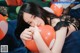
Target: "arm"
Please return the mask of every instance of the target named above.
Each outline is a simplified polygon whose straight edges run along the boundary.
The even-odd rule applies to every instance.
[[[39,53],[52,53],[43,40],[41,36],[37,27],[35,27],[34,33],[33,37],[36,44],[39,51]]]
[[[62,27],[60,30],[56,31],[56,40],[54,45],[51,51],[49,48],[48,46],[47,48],[47,46],[44,42],[39,33],[37,30],[36,28],[35,30],[36,33],[34,33],[34,39],[36,44],[38,48],[40,53],[61,53],[62,48],[65,40],[67,28],[66,27]],[[36,36],[36,34],[37,34],[37,35]]]
[[[61,53],[63,45],[65,41],[67,29],[67,27],[62,27],[60,30],[56,31],[56,40],[52,49],[52,52],[55,53]]]

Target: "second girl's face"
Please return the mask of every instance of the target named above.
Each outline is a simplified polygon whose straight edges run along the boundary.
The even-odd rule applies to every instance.
[[[34,27],[34,26],[38,26],[45,25],[44,21],[40,18],[39,17],[35,17],[35,16],[25,12],[23,14],[23,18],[25,22]]]

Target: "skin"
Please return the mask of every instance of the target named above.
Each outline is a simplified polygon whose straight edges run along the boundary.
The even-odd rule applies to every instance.
[[[28,13],[25,13],[24,11],[23,17],[25,18],[23,18],[25,22],[26,22],[32,26],[34,27],[35,25],[39,26],[40,25],[45,25],[44,21],[38,17],[34,18],[34,16]]]
[[[31,27],[27,28],[21,33],[20,37],[22,40],[31,40],[32,38],[33,37],[34,40],[38,48],[39,51],[39,53],[61,53],[62,50],[62,47],[63,47],[65,41],[65,38],[66,38],[67,27],[62,27],[60,30],[56,31],[56,39],[54,44],[54,47],[52,47],[52,49],[50,50],[50,48],[49,47],[48,48],[44,41],[43,40],[40,33],[40,30],[38,29],[38,26],[40,26],[40,25],[45,25],[44,21],[40,18],[39,17],[36,17],[34,18],[34,16],[33,15],[24,12],[24,14],[23,14],[23,18],[25,22],[31,25]],[[54,27],[57,24],[57,22],[59,22],[60,20],[56,18],[51,21],[52,22],[52,25]],[[75,30],[74,27],[70,29],[71,30],[72,29],[72,31],[69,32],[72,33]],[[72,26],[70,26],[71,28]],[[35,51],[34,53],[36,53]],[[23,42],[25,42],[23,41]],[[48,19],[49,19],[49,18]],[[74,29],[74,30],[73,29]],[[69,35],[69,34],[68,34]],[[32,36],[33,35],[33,36]]]

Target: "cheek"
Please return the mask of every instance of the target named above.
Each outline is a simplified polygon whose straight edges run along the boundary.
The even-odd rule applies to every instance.
[[[37,22],[38,25],[44,25],[45,24],[43,20],[42,19],[38,19]]]
[[[26,22],[28,21],[24,18],[22,19]]]
[[[38,22],[34,20],[30,23],[31,26],[35,26],[36,24],[36,27]]]
[[[30,26],[34,27],[36,25],[33,23],[31,23]]]
[[[23,20],[26,22],[30,21],[32,19],[30,17],[32,16],[26,13],[24,13],[23,16]]]
[[[25,16],[23,16],[23,19],[26,23],[27,21],[27,20]]]

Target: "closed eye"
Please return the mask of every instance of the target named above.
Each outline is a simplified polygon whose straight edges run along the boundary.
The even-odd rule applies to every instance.
[[[33,23],[29,21],[26,23],[30,24]]]

